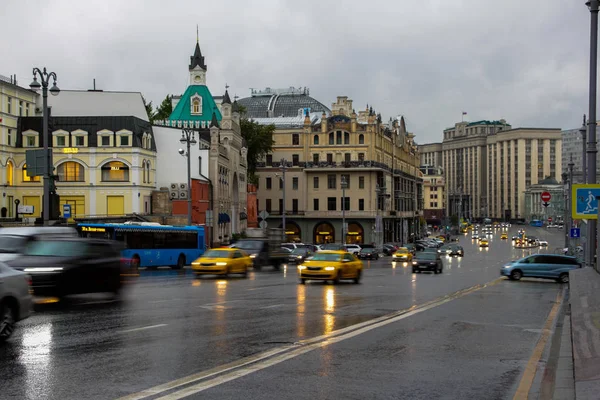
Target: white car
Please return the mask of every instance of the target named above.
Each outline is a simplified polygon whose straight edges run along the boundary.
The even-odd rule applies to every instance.
[[[0,262],[0,343],[8,340],[14,331],[16,322],[24,319],[30,316],[33,303],[33,299],[30,293],[31,279],[29,275],[11,268]]]
[[[548,243],[547,241],[543,239],[538,239],[540,240],[537,240],[539,246],[542,247],[548,247]]]
[[[345,247],[346,251],[353,254],[357,255],[362,249],[359,245],[353,244],[346,244]]]
[[[479,235],[476,233],[472,235],[472,239],[475,240],[479,239]]]

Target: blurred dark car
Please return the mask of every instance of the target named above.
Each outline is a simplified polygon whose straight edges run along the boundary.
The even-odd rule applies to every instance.
[[[424,251],[426,247],[418,243],[410,243],[403,246],[406,247],[413,255],[418,251]]]
[[[359,253],[358,255],[359,259],[361,259],[378,260],[381,250],[375,248],[363,247]]]
[[[297,248],[293,250],[290,254],[289,259],[289,263],[294,264],[299,264],[306,260],[307,258],[312,256],[313,254],[310,249],[306,247],[301,247],[303,248]]]
[[[441,247],[438,251],[441,255],[456,256],[463,257],[464,255],[464,249],[460,246],[456,244],[446,244]]]
[[[418,252],[413,259],[412,266],[412,272],[415,273],[423,271],[433,271],[435,274],[442,273],[443,268],[443,264],[439,254],[437,251]]]
[[[73,294],[105,292],[118,293],[122,286],[121,280],[122,264],[120,249],[115,242],[98,239],[61,237],[30,242],[25,248],[22,256],[7,263],[11,268],[30,274],[32,282],[33,295],[64,297]]]
[[[388,244],[384,244],[382,250],[383,254],[387,256],[391,256],[392,255],[397,251],[399,247],[394,245]]]

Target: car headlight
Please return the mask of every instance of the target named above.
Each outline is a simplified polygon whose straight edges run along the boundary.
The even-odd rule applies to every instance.
[[[295,257],[298,259],[301,259],[303,257],[299,255],[300,256]]]
[[[332,266],[328,267],[325,267],[326,272],[327,271],[331,271],[335,270],[335,267],[331,267]]]
[[[256,254],[251,254],[249,257],[253,259],[256,258]]]
[[[509,268],[513,265],[507,264],[509,265],[506,265],[502,268]]]
[[[415,261],[412,262],[413,265],[417,265],[418,263]]]
[[[302,265],[299,265],[298,268],[298,270],[301,270],[306,269],[306,266]]]
[[[64,269],[61,267],[38,267],[36,268],[25,268],[23,272],[54,272],[61,271]]]
[[[217,262],[216,265],[219,266],[225,266],[228,264],[225,262]]]

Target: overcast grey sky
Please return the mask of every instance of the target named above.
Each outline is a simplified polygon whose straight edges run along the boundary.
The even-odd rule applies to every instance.
[[[312,96],[329,107],[338,95],[350,96],[357,109],[372,105],[387,120],[390,116],[404,115],[408,130],[416,133],[418,143],[441,141],[442,130],[461,120],[462,111],[468,112],[467,120],[504,118],[515,127],[556,127],[565,129],[579,127],[583,112],[587,114],[589,49],[589,13],[583,0],[398,0],[343,1],[313,0],[294,1],[278,0],[229,1],[177,0],[166,1],[144,0],[61,1],[3,0],[0,16],[0,75],[17,74],[20,84],[27,86],[31,80],[31,67],[46,66],[58,74],[60,87],[64,89],[90,89],[95,77],[99,89],[139,91],[156,105],[168,94],[182,94],[187,85],[189,58],[195,45],[197,23],[200,31],[200,45],[208,67],[207,83],[214,95],[222,94],[226,82],[232,95],[247,96],[250,88],[305,86],[310,88]]]

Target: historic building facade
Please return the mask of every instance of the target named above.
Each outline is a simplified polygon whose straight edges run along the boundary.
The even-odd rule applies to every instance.
[[[428,162],[437,162],[441,158],[445,177],[447,202],[446,209],[448,214],[477,219],[488,217],[505,220],[512,219],[523,219],[525,215],[525,191],[548,176],[560,180],[562,170],[561,153],[561,131],[557,129],[535,128],[513,128],[503,120],[493,121],[462,122],[444,131],[444,139],[440,147],[438,143],[419,146]]]
[[[331,116],[325,111],[313,113],[309,107],[299,103],[296,117],[256,118],[257,123],[276,125],[273,150],[260,164],[257,174],[259,178],[258,201],[259,209],[269,212],[268,226],[281,227],[283,211],[286,216],[287,240],[318,244],[331,242],[362,243],[393,241],[406,241],[412,233],[417,233],[422,215],[422,175],[419,169],[419,159],[412,135],[406,131],[403,119],[384,123],[371,107],[356,113],[348,97],[338,97],[331,107]],[[342,224],[343,216],[347,224],[344,236]],[[286,199],[283,204],[284,191]]]
[[[165,187],[173,192],[170,194],[171,200],[179,202],[187,189],[187,160],[173,161],[182,151],[187,153],[186,144],[179,142],[185,129],[193,130],[196,143],[190,150],[191,174],[193,180],[200,180],[208,183],[209,193],[208,217],[198,216],[198,224],[202,219],[211,229],[211,235],[213,246],[229,242],[235,233],[242,233],[247,227],[247,149],[240,130],[240,116],[237,102],[232,103],[227,89],[217,105],[206,83],[207,67],[198,42],[189,63],[189,84],[183,95],[173,97],[173,110],[168,120],[156,122],[154,128],[160,152],[158,159],[157,188]],[[191,199],[196,208],[196,212],[200,212],[201,204],[205,199]]]
[[[445,222],[446,214],[446,210],[445,181],[442,167],[427,166],[422,165],[419,170],[423,173],[424,209],[424,217],[428,224],[439,226]],[[423,159],[421,153],[421,161]]]

